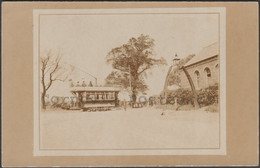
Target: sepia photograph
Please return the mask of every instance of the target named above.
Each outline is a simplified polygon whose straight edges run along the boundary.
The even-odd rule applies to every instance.
[[[33,1],[29,2],[1,2],[1,64],[2,68],[1,107],[1,167],[157,167],[192,167],[205,166],[209,167],[244,166],[259,166],[259,89],[259,8],[257,2],[148,2],[135,1],[123,2],[69,2],[53,1],[39,2]]]
[[[225,8],[171,8],[165,9],[155,8],[147,9],[44,9],[34,10],[34,30],[33,34],[34,42],[34,156],[77,156],[100,155],[201,155],[210,154],[226,155],[226,95]]]

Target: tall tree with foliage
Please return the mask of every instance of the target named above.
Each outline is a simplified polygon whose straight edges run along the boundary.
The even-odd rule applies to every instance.
[[[122,89],[129,88],[131,84],[130,80],[130,76],[129,73],[123,73],[119,71],[112,71],[107,77],[105,80],[106,83],[105,86],[116,86],[122,88]],[[142,76],[141,75],[137,82],[136,83],[138,87],[138,92],[144,93],[148,90],[148,86],[146,85],[144,80]]]
[[[167,63],[162,57],[158,59],[155,55],[154,50],[154,40],[147,35],[142,34],[136,38],[132,37],[127,43],[120,46],[112,49],[108,54],[106,58],[107,63],[111,63],[113,68],[118,71],[113,71],[107,78],[108,83],[120,84],[125,88],[131,85],[132,101],[136,103],[136,99],[138,92],[142,92],[148,88],[145,84],[144,78],[146,70],[150,69],[156,65],[162,65]],[[130,80],[132,82],[126,82]]]
[[[174,72],[170,74],[168,81],[169,86],[174,85],[175,85],[179,86],[181,82],[181,77],[180,79],[179,73]]]

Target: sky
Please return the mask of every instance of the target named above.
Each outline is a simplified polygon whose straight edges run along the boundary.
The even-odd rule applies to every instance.
[[[214,14],[163,14],[165,15],[155,14],[142,15],[134,14],[129,15],[123,14],[121,15],[42,15],[40,21],[40,52],[42,56],[49,48],[55,52],[61,50],[63,54],[63,63],[74,65],[76,68],[72,75],[73,80],[79,80],[84,78],[85,82],[91,80],[94,82],[93,78],[84,72],[87,72],[98,78],[98,85],[104,84],[104,80],[112,70],[112,66],[106,63],[105,58],[108,52],[112,49],[128,42],[129,38],[141,36],[141,34],[148,35],[155,40],[155,46],[154,48],[157,58],[164,57],[169,65],[161,67],[155,67],[147,72],[146,84],[149,88],[148,95],[158,94],[162,91],[166,74],[176,52],[181,59],[190,54],[196,54],[204,47],[218,41],[218,15]],[[56,82],[49,91],[52,94],[61,95],[65,93],[64,90],[68,88],[68,83]]]

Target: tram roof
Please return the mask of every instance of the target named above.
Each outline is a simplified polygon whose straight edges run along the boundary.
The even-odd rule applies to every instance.
[[[102,91],[100,92],[104,91],[102,92],[109,91],[121,91],[119,89],[112,87],[74,87],[70,90],[73,91],[100,91],[98,92]]]

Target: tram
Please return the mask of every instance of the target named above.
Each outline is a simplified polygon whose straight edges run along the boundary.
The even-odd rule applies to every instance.
[[[119,101],[118,97],[119,89],[111,87],[79,87],[75,86],[77,87],[72,87],[71,92],[72,94],[76,96],[77,100],[76,106],[84,111],[106,111],[116,107],[119,105]]]

